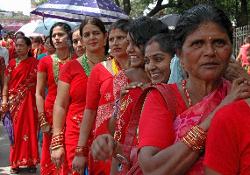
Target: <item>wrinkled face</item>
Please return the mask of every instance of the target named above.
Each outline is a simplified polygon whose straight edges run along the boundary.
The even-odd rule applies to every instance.
[[[126,51],[128,44],[127,35],[128,34],[119,29],[113,29],[109,34],[109,46],[111,51],[111,55],[115,57],[115,58],[126,57],[127,55]]]
[[[128,33],[127,35],[127,39],[129,44],[128,45],[126,52],[127,52],[130,64],[130,67],[139,67],[144,66],[144,57],[142,52],[140,48],[136,45]]]
[[[20,39],[17,39],[15,45],[17,56],[20,57],[27,56],[28,53],[31,48],[31,46],[27,46],[27,45],[23,39],[22,38],[18,38]]]
[[[187,36],[179,53],[179,57],[184,68],[188,73],[190,77],[194,77],[206,81],[214,81],[220,78],[228,63],[232,52],[232,45],[229,38],[227,34],[220,26],[215,23],[211,22],[207,22],[201,24],[196,30]]]
[[[80,35],[80,31],[78,30],[77,30],[72,34],[72,38],[73,46],[75,52],[78,57],[84,54],[85,50],[84,48],[82,39]]]
[[[58,26],[55,26],[57,27],[53,28],[52,37],[52,41],[55,48],[58,49],[69,48],[70,46],[70,42],[69,37],[67,33],[67,32],[64,31],[62,27]]]
[[[165,84],[168,80],[170,75],[170,69],[171,55],[165,52],[161,51],[159,44],[157,42],[153,42],[145,47],[145,54],[144,58],[145,62],[145,70],[150,79],[152,83],[158,83],[165,82]]]
[[[86,24],[82,30],[82,39],[84,44],[86,48],[86,51],[90,52],[94,52],[99,51],[99,50],[104,48],[106,44],[106,36],[96,25],[88,24],[90,23]]]

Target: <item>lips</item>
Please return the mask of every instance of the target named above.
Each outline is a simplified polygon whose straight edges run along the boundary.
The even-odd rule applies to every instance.
[[[209,68],[214,68],[220,65],[219,63],[213,62],[207,62],[209,63],[205,63],[201,65],[202,67]]]

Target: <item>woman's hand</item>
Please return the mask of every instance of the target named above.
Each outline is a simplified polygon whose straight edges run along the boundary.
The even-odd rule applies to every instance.
[[[249,80],[250,80],[250,77],[247,73],[241,66],[238,62],[231,60],[229,63],[229,64],[225,72],[224,77],[228,80],[232,82],[237,79],[243,77]]]
[[[232,102],[236,100],[241,99],[249,98],[250,96],[250,82],[244,78],[239,78],[233,81],[232,86],[230,92],[225,98],[222,102],[224,105]]]
[[[72,162],[72,170],[78,172],[80,174],[82,174],[84,171],[86,164],[87,166],[88,159],[87,157],[81,156],[75,156]]]
[[[62,165],[64,161],[65,155],[65,151],[63,147],[61,147],[57,149],[51,151],[51,159],[53,163],[54,163],[57,168],[60,168]]]
[[[93,158],[97,160],[105,160],[111,158],[117,146],[116,142],[113,137],[109,134],[102,134],[104,135],[99,135],[93,142],[91,148]]]
[[[129,84],[121,90],[121,95],[120,93],[121,98],[125,96],[129,91],[131,89],[137,88],[138,87],[142,87],[144,84],[141,82],[133,82]]]

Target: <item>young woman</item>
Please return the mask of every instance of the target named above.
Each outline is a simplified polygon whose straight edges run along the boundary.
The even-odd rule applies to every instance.
[[[38,61],[39,60],[48,55],[50,55],[54,54],[56,50],[55,49],[51,44],[50,37],[51,36],[46,36],[48,37],[45,37],[44,47],[46,51],[45,53],[42,53],[37,56]]]
[[[79,29],[73,33],[72,37],[73,41],[73,45],[75,52],[79,56],[78,58],[67,63],[66,64],[61,71],[58,84],[58,88],[53,113],[53,130],[52,145],[51,157],[54,163],[59,167],[63,166],[61,174],[79,174],[76,172],[72,171],[72,161],[75,155],[75,151],[76,149],[80,131],[80,123],[81,123],[86,103],[86,94],[88,77],[94,65],[89,60],[96,59],[99,63],[105,56],[105,47],[104,43],[106,39],[106,33],[104,25],[101,20],[94,18],[86,18],[82,23]],[[83,44],[81,43],[86,43],[86,55],[82,55],[84,54]],[[53,142],[54,138],[64,138],[57,142]],[[82,31],[82,37],[76,33],[79,33],[79,30]],[[96,43],[96,45],[89,44],[90,41]],[[88,33],[91,36],[86,37]]]
[[[127,36],[131,35],[132,41],[129,37],[129,47],[127,48],[127,52],[134,56],[137,56],[138,60],[140,57],[142,62],[141,64],[144,65],[143,50],[145,50],[145,67],[144,75],[147,76],[146,71],[149,76],[148,76],[153,83],[162,82],[167,82],[170,73],[169,68],[170,61],[174,51],[173,46],[173,41],[171,40],[171,36],[164,34],[160,34],[154,37],[146,44],[150,37],[159,32],[167,32],[167,27],[157,20],[152,19],[143,17],[135,20],[131,25],[131,30]],[[129,92],[121,99],[120,110],[116,118],[114,138],[108,134],[99,136],[92,144],[92,153],[95,159],[104,160],[110,158],[113,154],[117,159],[117,155],[122,155],[127,158],[128,157],[123,155],[123,149],[121,149],[121,145],[123,145],[126,137],[135,137],[131,139],[133,140],[136,138],[136,134],[133,136],[127,136],[128,124],[130,121],[133,110],[137,100],[142,92],[142,88],[136,88],[136,85],[135,88],[129,90]],[[121,169],[120,165],[118,168],[118,160],[113,159],[112,170],[111,174],[124,174],[128,173],[129,169],[124,163]],[[150,28],[146,34],[140,30],[132,30],[132,29],[141,29]],[[138,77],[138,82],[144,82],[148,83],[150,82],[145,80]],[[136,141],[130,145],[124,145],[126,146],[136,146]],[[114,148],[115,142],[119,144]],[[136,69],[140,69],[144,66],[140,66]],[[137,46],[138,40],[141,44]],[[158,73],[156,77],[156,72]],[[135,69],[136,67],[132,68]]]
[[[14,59],[10,60],[9,64],[5,72],[5,77],[3,90],[2,95],[2,103],[1,107],[3,112],[9,111],[10,113],[13,124],[14,136],[14,142],[10,148],[10,154],[11,174],[18,173],[21,166],[27,166],[32,173],[36,172],[36,166],[39,162],[37,133],[38,134],[38,124],[37,112],[35,102],[35,96],[36,78],[38,61],[32,56],[31,49],[31,40],[26,37],[18,37],[15,42],[16,46],[16,53],[18,57]]]
[[[127,63],[127,59],[126,48],[128,43],[126,42],[127,27],[130,21],[126,20],[120,20],[111,25],[109,35],[109,41],[111,52],[111,56],[115,57],[108,60],[98,64],[94,67],[88,80],[86,106],[84,113],[84,117],[81,126],[81,130],[78,143],[78,148],[84,149],[88,149],[88,140],[90,139],[92,130],[94,130],[94,137],[95,137],[103,133],[108,133],[108,122],[113,112],[114,99],[113,92],[113,79],[118,73],[122,69],[126,69]],[[93,161],[90,155],[89,168],[90,174],[109,174],[110,170],[110,161],[105,162],[103,161]],[[80,155],[79,154],[75,156],[73,163],[73,169],[79,172],[83,170],[86,165],[87,160],[86,156]],[[95,127],[93,126],[95,121]]]
[[[225,81],[222,76],[229,62],[232,51],[232,26],[230,21],[222,10],[206,5],[198,5],[184,12],[177,24],[175,31],[175,36],[178,55],[184,68],[189,77],[180,84],[165,85],[172,89],[172,98],[177,107],[173,109],[169,108],[165,103],[163,98],[158,92],[153,90],[147,95],[141,115],[139,127],[139,162],[144,174],[197,174],[201,175],[204,174],[203,157],[201,153],[205,148],[206,133],[210,125],[213,111],[217,109],[225,104],[245,95],[248,96],[249,92],[245,94],[240,91],[233,89],[232,93],[226,97],[229,91],[229,82]]]
[[[82,56],[85,52],[85,48],[82,38],[80,34],[80,28],[77,28],[73,30],[72,35],[72,43],[74,51],[77,56],[78,57]]]
[[[59,72],[65,63],[72,59],[70,34],[71,30],[70,26],[66,23],[58,22],[51,27],[50,34],[51,45],[55,47],[56,50],[54,54],[46,56],[39,62],[38,69],[37,79],[36,96],[36,101],[41,130],[43,131],[43,141],[41,157],[41,175],[55,174],[57,171],[55,165],[52,163],[50,155],[50,147],[52,135],[51,133],[52,123],[52,115],[54,103],[56,97],[57,91],[57,87],[59,76]],[[45,88],[48,87],[48,93],[45,99]]]

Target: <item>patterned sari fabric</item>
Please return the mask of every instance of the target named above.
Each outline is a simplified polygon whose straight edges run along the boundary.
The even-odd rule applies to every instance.
[[[139,148],[146,146],[151,146],[158,147],[162,149],[172,145],[172,144],[181,140],[185,133],[189,131],[191,127],[198,124],[208,117],[208,116],[220,103],[225,97],[228,93],[230,85],[228,81],[222,79],[220,86],[215,90],[208,95],[209,96],[204,97],[202,101],[187,109],[183,106],[184,102],[180,94],[176,98],[180,107],[181,105],[182,107],[176,111],[177,117],[172,117],[169,111],[159,95],[152,91],[146,99],[145,104],[141,117],[139,127]],[[189,175],[197,175],[195,174],[204,175],[204,167],[202,162],[203,160],[203,155],[199,159],[191,168],[187,173]],[[176,87],[175,90],[179,91]],[[152,134],[152,129],[154,131]],[[151,111],[151,113],[148,112]]]
[[[20,166],[33,166],[39,163],[38,141],[37,137],[38,131],[38,120],[36,107],[35,96],[37,69],[38,60],[31,57],[21,61],[17,66],[15,58],[11,60],[5,72],[5,75],[10,77],[8,85],[8,98],[9,108],[11,116],[13,122],[14,136],[14,145],[11,146],[10,155],[10,162],[12,168],[17,168]]]
[[[109,133],[108,128],[108,123],[114,111],[114,92],[118,96],[120,92],[121,87],[124,81],[124,76],[117,76],[118,74],[114,72],[112,64],[112,60],[108,60],[98,64],[92,69],[90,76],[88,80],[87,90],[86,109],[97,110],[95,125],[93,132],[94,138],[102,134]],[[93,161],[91,156],[89,166],[90,174],[109,174],[110,172],[111,160],[105,161]],[[116,76],[115,81],[117,82],[116,86],[113,88],[114,83],[113,80]]]

